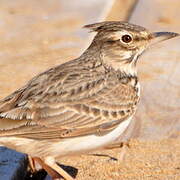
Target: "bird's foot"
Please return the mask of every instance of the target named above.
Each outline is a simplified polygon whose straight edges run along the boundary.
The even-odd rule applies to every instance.
[[[61,179],[70,180],[74,180],[69,174],[60,167],[58,166],[54,160],[52,161],[51,159],[51,161],[47,159],[46,158],[45,162],[41,159],[38,157],[32,157],[28,156],[29,162],[29,164],[30,170],[32,174],[37,172],[38,170],[42,169],[43,169],[50,175],[53,180],[63,180]],[[38,169],[37,168],[38,166]]]

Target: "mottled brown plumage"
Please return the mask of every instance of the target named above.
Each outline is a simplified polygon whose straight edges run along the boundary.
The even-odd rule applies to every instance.
[[[104,142],[104,138],[99,140],[99,145],[93,147],[89,140],[84,138],[104,137],[112,139],[117,137],[112,134],[119,128],[124,131],[125,127],[120,128],[120,125],[126,123],[135,113],[139,99],[139,86],[136,69],[136,64],[138,57],[149,45],[152,39],[155,39],[155,35],[142,27],[124,22],[103,22],[84,26],[97,33],[90,47],[78,58],[61,65],[52,68],[40,74],[29,81],[26,85],[0,101],[0,143],[6,146],[28,154],[32,156],[37,156],[45,160],[47,155],[55,158],[64,155],[73,154],[77,152],[81,152],[81,146],[84,145],[83,151],[94,149],[110,144],[111,140]],[[75,150],[65,146],[67,150],[54,150],[62,147],[64,143],[73,141],[79,147]],[[163,37],[166,39],[177,36],[177,34],[166,33]],[[83,142],[78,145],[79,142]]]
[[[6,119],[13,121],[18,120],[15,127],[6,126],[1,126],[2,131],[1,135],[4,133],[9,136],[11,135],[19,137],[37,138],[41,139],[43,129],[47,132],[47,127],[53,131],[54,127],[56,132],[60,132],[55,136],[62,137],[68,137],[89,134],[98,132],[103,123],[108,123],[109,128],[111,128],[111,122],[128,117],[134,113],[137,102],[139,98],[137,94],[137,90],[136,85],[137,81],[137,77],[122,77],[121,73],[111,72],[112,71],[106,72],[105,67],[94,67],[92,68],[72,62],[66,64],[64,68],[59,67],[48,71],[38,76],[28,83],[27,86],[17,91],[3,100],[1,102],[1,121],[6,121]],[[64,131],[70,132],[64,136]],[[50,137],[48,138],[53,138],[52,134],[49,133]],[[36,128],[36,133],[31,130]],[[82,130],[86,127],[86,131]],[[134,84],[131,85],[132,81]]]

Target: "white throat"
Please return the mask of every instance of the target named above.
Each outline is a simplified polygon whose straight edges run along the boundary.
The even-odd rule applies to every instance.
[[[108,56],[104,56],[103,58],[105,63],[106,64],[110,67],[113,67],[114,70],[124,72],[127,74],[129,74],[133,76],[136,76],[137,74],[137,70],[136,65],[137,59],[139,55],[140,53],[141,55],[141,52],[134,55],[131,53],[127,52],[122,54],[124,55],[122,56],[121,57],[118,53],[117,55],[115,54],[109,54]]]

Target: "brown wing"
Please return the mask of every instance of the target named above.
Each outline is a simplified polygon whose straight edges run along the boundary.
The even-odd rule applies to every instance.
[[[116,78],[110,78],[109,75],[103,74],[100,67],[95,68],[89,72],[86,68],[69,63],[63,69],[63,66],[59,66],[39,75],[30,81],[27,85],[6,98],[0,102],[0,136],[15,136],[44,139],[76,136],[94,133],[104,128],[105,132],[109,130],[122,121],[134,113],[135,102],[133,101],[138,99],[135,89],[131,86],[127,84],[120,84]]]

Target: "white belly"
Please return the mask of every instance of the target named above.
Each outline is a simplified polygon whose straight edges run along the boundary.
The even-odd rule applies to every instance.
[[[90,150],[99,148],[112,142],[115,140],[123,133],[130,123],[130,122],[132,118],[131,116],[130,118],[120,123],[118,127],[109,133],[103,136],[90,135],[88,136],[81,137],[68,139],[64,141],[59,142],[54,144],[52,148],[53,149],[58,152],[60,153],[57,153],[61,156],[68,154],[74,154],[79,152],[88,151]]]
[[[112,142],[118,138],[126,129],[130,123],[132,117],[129,118],[118,125],[119,126],[109,133],[103,136],[99,136],[93,135],[78,137],[74,138],[62,139],[54,141],[44,140],[40,141],[38,140],[22,138],[14,137],[0,137],[0,144],[4,145],[8,147],[24,153],[26,153],[32,156],[40,156],[38,157],[44,156],[61,157],[61,156],[77,154],[80,153],[85,152],[102,147]],[[12,148],[11,144],[13,144]]]

